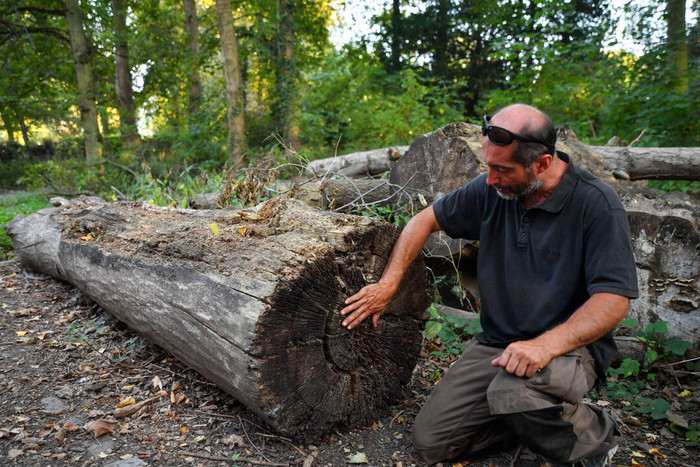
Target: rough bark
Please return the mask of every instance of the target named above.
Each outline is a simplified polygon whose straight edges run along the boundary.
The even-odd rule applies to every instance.
[[[651,179],[668,180],[700,180],[700,152],[699,148],[669,147],[664,148],[636,147],[591,146],[592,150],[602,155],[606,169],[614,174],[617,178],[631,180],[647,180]]]
[[[399,232],[393,225],[367,218],[319,211],[297,201],[277,198],[248,211],[213,211],[171,210],[133,203],[109,203],[81,200],[25,217],[19,216],[6,227],[21,261],[32,268],[70,282],[118,318],[164,348],[247,405],[281,433],[310,441],[338,429],[371,425],[378,412],[400,397],[402,386],[408,382],[420,351],[425,310],[429,304],[425,266],[419,261],[414,262],[376,329],[367,321],[350,332],[341,327],[339,312],[345,298],[370,281],[378,280]],[[215,234],[210,225],[215,222],[218,228]]]
[[[408,150],[409,146],[397,146],[395,147],[383,148],[369,151],[357,152],[345,155],[311,161],[308,165],[307,170],[307,174],[322,178],[337,175],[345,177],[354,177],[379,175],[391,170],[392,163],[398,160]]]
[[[84,136],[86,161],[88,170],[101,158],[101,147],[99,140],[98,114],[95,98],[95,92],[90,59],[90,50],[88,41],[83,28],[82,14],[78,0],[63,0],[65,17],[68,28],[73,59],[76,72],[79,97],[79,105]]]
[[[184,0],[185,22],[185,28],[188,38],[187,48],[190,55],[192,63],[190,67],[191,72],[189,79],[189,108],[190,126],[194,125],[196,121],[196,115],[199,111],[201,103],[201,81],[199,73],[199,37],[198,32],[199,26],[195,0]]]
[[[115,89],[120,119],[120,128],[122,136],[125,140],[133,144],[140,144],[140,138],[137,130],[132,80],[130,72],[130,60],[128,40],[128,29],[126,21],[127,11],[127,0],[112,0],[113,19],[115,38]]]
[[[667,25],[667,32],[666,45],[669,52],[668,59],[669,72],[675,89],[678,94],[682,96],[687,94],[689,82],[688,69],[688,41],[686,37],[686,0],[667,0],[667,9],[666,13]]]
[[[216,0],[217,19],[223,58],[227,100],[227,147],[230,163],[233,168],[241,168],[243,164],[243,158],[245,146],[245,126],[243,101],[241,89],[242,79],[237,37],[234,25],[231,4],[231,0]]]
[[[275,83],[276,99],[272,107],[272,112],[276,121],[277,130],[285,145],[292,148],[299,147],[298,138],[299,129],[294,126],[292,120],[296,103],[296,90],[298,71],[295,54],[294,25],[295,7],[294,0],[277,0],[277,25],[275,37]]]

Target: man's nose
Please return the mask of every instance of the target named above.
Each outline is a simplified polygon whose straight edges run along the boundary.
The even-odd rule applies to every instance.
[[[488,169],[487,172],[487,178],[486,182],[488,185],[492,185],[497,184],[499,180],[498,181],[497,173],[496,171],[492,169]]]

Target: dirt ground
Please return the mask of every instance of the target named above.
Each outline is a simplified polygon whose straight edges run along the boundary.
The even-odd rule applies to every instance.
[[[0,262],[0,465],[101,465],[118,466],[159,465],[257,465],[334,466],[355,463],[373,466],[425,466],[411,446],[410,432],[414,417],[447,363],[425,353],[399,403],[386,413],[380,413],[372,426],[332,435],[316,445],[304,445],[276,434],[240,403],[117,321],[72,286],[23,268],[17,260]],[[613,465],[664,465],[683,466],[700,465],[700,452],[668,429],[668,422],[632,417],[614,403],[608,407],[619,420],[626,438],[614,459]],[[486,466],[538,466],[543,462],[526,449],[515,448],[476,459],[462,460],[461,465]],[[698,412],[684,415],[698,423]],[[698,395],[698,382],[688,389]]]

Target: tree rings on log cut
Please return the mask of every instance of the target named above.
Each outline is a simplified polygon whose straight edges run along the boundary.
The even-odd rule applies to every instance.
[[[395,226],[378,220],[317,210],[298,201],[275,198],[253,209],[237,211],[168,210],[143,203],[108,203],[80,198],[58,207],[15,219],[6,227],[20,259],[31,267],[74,284],[104,308],[234,396],[282,433],[310,442],[336,430],[370,425],[380,412],[399,399],[402,388],[408,382],[420,352],[425,312],[430,302],[426,289],[427,273],[420,259],[411,264],[399,289],[374,329],[369,319],[349,332],[340,325],[344,300],[365,285],[380,278],[399,232]]]

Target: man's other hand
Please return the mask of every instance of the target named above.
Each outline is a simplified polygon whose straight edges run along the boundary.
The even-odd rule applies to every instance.
[[[547,348],[532,341],[518,341],[510,344],[499,357],[495,358],[492,362],[492,366],[500,366],[506,371],[519,377],[530,377],[534,376],[536,372],[544,368],[551,360],[555,356]]]
[[[380,315],[385,309],[394,293],[382,286],[380,282],[364,286],[358,293],[347,298],[344,302],[346,306],[340,312],[341,316],[349,315],[342,321],[342,325],[349,330],[355,327],[371,315],[372,317],[372,325],[376,327]]]

